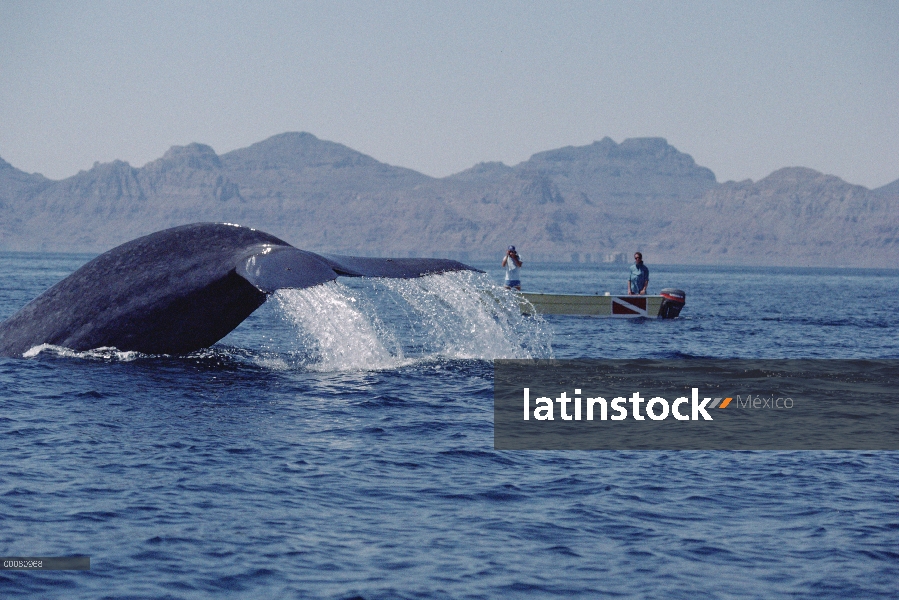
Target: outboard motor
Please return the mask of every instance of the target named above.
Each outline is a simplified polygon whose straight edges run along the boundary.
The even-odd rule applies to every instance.
[[[685,291],[673,288],[665,288],[660,291],[660,295],[663,297],[658,316],[664,319],[672,319],[678,317],[681,310],[685,303]]]

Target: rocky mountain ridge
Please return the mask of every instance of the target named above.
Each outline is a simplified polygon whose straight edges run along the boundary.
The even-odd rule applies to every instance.
[[[337,143],[321,140],[308,133],[286,133],[222,155],[203,143],[173,147],[158,159],[138,168],[121,161],[101,164],[59,182],[24,173],[0,159],[0,250],[99,251],[155,230],[196,221],[235,222],[262,229],[301,247],[316,251],[389,256],[442,256],[472,260],[495,257],[512,242],[531,260],[607,261],[641,248],[649,262],[837,266],[869,266],[873,252],[890,266],[899,258],[899,180],[876,190],[851,185],[837,177],[798,167],[780,169],[762,180],[718,183],[713,173],[660,138],[627,139],[619,144],[608,138],[587,145],[540,152],[520,164],[483,163],[441,180],[382,162]]]

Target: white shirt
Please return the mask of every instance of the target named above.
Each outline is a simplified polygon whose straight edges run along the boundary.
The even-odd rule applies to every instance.
[[[519,272],[520,270],[512,256],[506,256],[506,273],[505,280],[507,281],[520,280]],[[517,255],[519,262],[524,262],[523,261],[520,255]]]

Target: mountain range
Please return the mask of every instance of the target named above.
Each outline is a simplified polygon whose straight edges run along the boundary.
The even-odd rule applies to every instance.
[[[608,137],[589,145],[542,152],[515,166],[485,162],[449,177],[433,178],[409,169],[387,165],[338,143],[321,140],[309,133],[283,133],[245,148],[219,155],[208,145],[174,146],[159,159],[138,168],[121,161],[100,164],[61,181],[26,173],[0,159],[0,250],[99,252],[138,236],[171,226],[200,221],[234,222],[264,230],[311,251],[378,256],[435,256],[467,260],[496,259],[513,243],[527,260],[596,262],[626,260],[634,250],[642,250],[647,263],[893,267],[899,258],[899,180],[874,191],[804,167],[785,167],[760,180],[719,183],[713,173],[660,138],[627,139],[618,144]]]

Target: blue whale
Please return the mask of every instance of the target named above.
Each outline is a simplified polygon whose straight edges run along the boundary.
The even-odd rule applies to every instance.
[[[33,300],[0,325],[0,355],[19,357],[38,344],[52,344],[79,351],[107,347],[150,354],[182,354],[210,346],[234,329],[266,300],[268,294],[282,288],[304,288],[335,280],[338,276],[408,278],[460,270],[477,270],[456,261],[441,259],[387,259],[317,254],[299,249],[265,232],[231,224],[199,223],[164,230],[131,241],[103,253]]]

